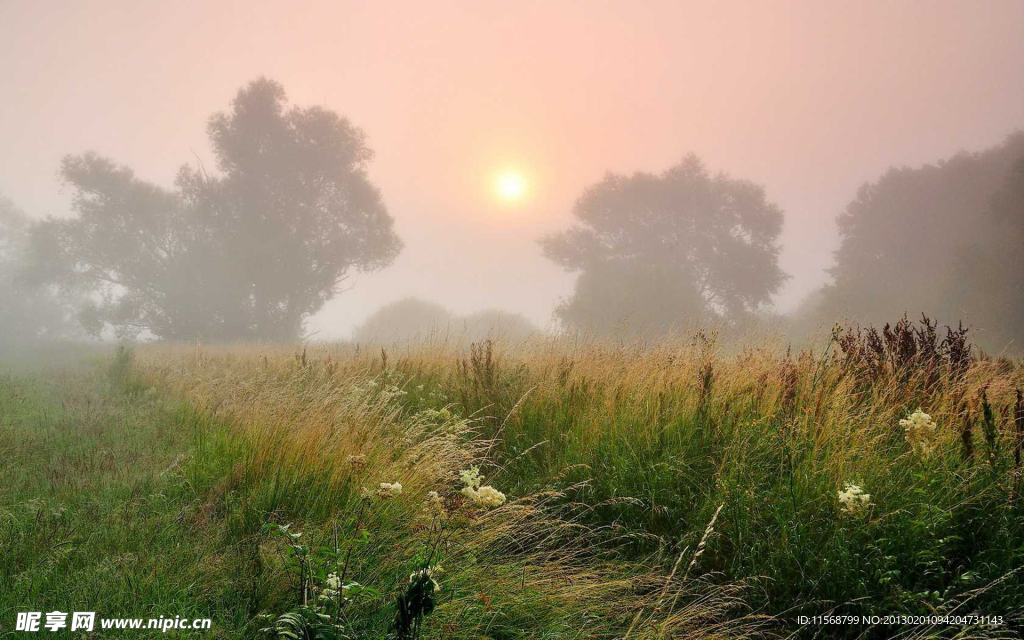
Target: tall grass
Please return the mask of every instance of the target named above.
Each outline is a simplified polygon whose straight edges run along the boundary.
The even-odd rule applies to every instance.
[[[344,605],[350,633],[378,638],[395,616],[394,602],[439,529],[427,508],[430,490],[458,503],[458,472],[476,463],[489,482],[510,495],[509,503],[494,509],[475,509],[456,503],[446,518],[441,554],[445,571],[437,609],[424,628],[437,637],[622,637],[742,637],[755,634],[765,621],[743,611],[740,582],[708,578],[704,569],[675,577],[655,557],[623,562],[620,551],[631,539],[589,516],[577,497],[583,483],[536,483],[528,488],[503,466],[501,428],[479,411],[466,412],[439,387],[417,383],[386,361],[386,351],[377,366],[331,349],[286,350],[239,346],[212,349],[146,348],[136,360],[146,383],[175,393],[208,420],[185,471],[189,484],[208,498],[198,514],[233,540],[249,541],[253,548],[251,573],[278,576],[253,582],[259,611],[284,611],[297,603],[277,542],[261,534],[266,524],[288,524],[314,546],[368,536],[344,562],[347,576],[376,591]],[[402,494],[388,499],[364,497],[383,482],[402,484]]]
[[[369,348],[354,345],[146,347],[137,360],[148,383],[174,391],[219,426],[204,436],[189,467],[190,480],[210,495],[209,517],[225,521],[231,536],[256,539],[263,522],[294,522],[322,537],[338,526],[348,535],[356,529],[360,487],[399,481],[406,489],[398,499],[375,505],[364,526],[376,539],[361,550],[353,575],[393,593],[431,527],[422,518],[426,492],[455,486],[459,469],[479,463],[492,483],[512,498],[507,506],[476,515],[453,535],[443,601],[429,628],[446,637],[520,637],[530,628],[541,638],[570,634],[642,637],[737,635],[794,627],[797,614],[982,613],[1020,625],[1024,608],[1024,522],[1013,406],[1024,374],[1019,363],[981,358],[964,365],[922,353],[880,363],[857,357],[850,341],[792,355],[771,342],[724,351],[706,334],[690,340],[649,344],[568,343],[557,340],[499,344],[415,343]],[[915,455],[898,422],[920,407],[939,424],[935,453]],[[871,494],[871,506],[861,514],[844,513],[836,494],[852,481]],[[367,629],[385,624],[385,596],[352,607]],[[268,589],[261,608],[285,607],[288,591]],[[1014,627],[980,627],[972,635],[999,635]],[[357,469],[346,461],[353,455],[367,458]]]

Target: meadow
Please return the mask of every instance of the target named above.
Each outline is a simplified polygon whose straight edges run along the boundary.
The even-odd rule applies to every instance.
[[[1024,365],[972,350],[963,331],[940,332],[926,321],[874,331],[841,330],[798,353],[766,337],[726,346],[706,332],[653,342],[546,339],[466,343],[445,335],[399,344],[216,345],[150,344],[2,374],[0,388],[0,635],[12,630],[16,611],[86,610],[119,616],[212,617],[211,637],[367,638],[476,638],[1017,637],[1024,625],[1024,509],[1021,498]],[[961,616],[960,623],[800,625],[799,616]]]

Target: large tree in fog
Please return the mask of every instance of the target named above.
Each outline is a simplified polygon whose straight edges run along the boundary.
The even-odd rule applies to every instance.
[[[1024,135],[1018,135],[1010,144],[1011,153],[1018,156],[1009,167],[1002,183],[990,202],[990,206],[983,209],[979,226],[984,234],[983,238],[958,252],[958,260],[950,293],[968,312],[968,316],[977,328],[982,343],[994,350],[1008,348],[1010,352],[1018,354],[1024,352]]]
[[[58,300],[51,288],[32,286],[23,277],[27,254],[30,223],[29,218],[8,199],[0,195],[0,302],[0,346],[19,344],[38,339],[49,339],[67,336],[72,328],[67,308]]]
[[[141,181],[128,169],[91,153],[64,158],[60,176],[72,190],[75,219],[50,219],[34,231],[35,267],[36,280],[56,282],[93,291],[95,303],[83,315],[94,330],[110,324],[126,334],[146,330],[161,338],[248,339],[292,339],[301,333],[303,321],[337,293],[342,282],[352,270],[373,271],[389,264],[402,248],[380,194],[367,178],[366,166],[372,155],[361,131],[334,112],[321,107],[288,107],[284,90],[277,82],[260,78],[239,91],[229,112],[214,115],[209,121],[208,132],[220,171],[211,176],[201,168],[182,167],[172,191]]]
[[[556,313],[564,325],[606,333],[621,326],[635,330],[656,331],[722,320],[733,323],[765,304],[787,278],[778,265],[778,239],[784,218],[779,208],[766,200],[763,187],[722,174],[712,176],[697,157],[691,155],[661,174],[607,175],[602,181],[588,188],[577,202],[573,211],[576,221],[568,230],[540,240],[546,256],[567,270],[580,273],[573,296],[560,305]]]
[[[841,241],[832,272],[834,284],[826,288],[821,312],[832,320],[841,317],[872,323],[888,322],[905,312],[914,315],[924,312],[950,324],[965,319],[976,328],[975,336],[990,347],[1001,348],[1008,340],[1024,338],[1024,325],[1018,307],[1024,280],[1020,259],[1023,221],[1016,165],[1024,155],[1024,134],[1015,134],[997,147],[978,153],[961,153],[947,160],[917,168],[891,169],[875,182],[864,185],[838,219]]]
[[[997,254],[999,265],[1000,287],[991,300],[1006,327],[1007,338],[1024,341],[1024,137],[1020,137],[1020,155],[1008,172],[1002,187],[993,200],[992,212],[997,234],[1001,241],[1000,250]]]

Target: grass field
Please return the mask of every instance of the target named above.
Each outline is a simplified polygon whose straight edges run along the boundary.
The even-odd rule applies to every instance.
[[[1020,495],[1024,411],[1018,398],[1024,370],[1019,362],[965,355],[964,344],[905,329],[904,335],[877,341],[851,332],[797,355],[769,342],[724,349],[708,335],[656,344],[567,343],[561,340],[467,345],[441,340],[383,346],[148,345],[0,376],[0,636],[11,631],[18,611],[97,611],[99,616],[212,618],[212,637],[628,638],[857,637],[1018,637],[1024,623],[1024,509]],[[799,625],[798,615],[1001,615],[1003,624]]]

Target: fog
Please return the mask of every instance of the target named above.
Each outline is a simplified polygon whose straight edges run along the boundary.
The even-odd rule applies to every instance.
[[[827,282],[839,241],[836,221],[864,183],[878,181],[891,166],[916,166],[999,146],[1024,122],[1024,2],[954,2],[518,2],[355,3],[332,0],[320,2],[38,3],[0,2],[0,70],[6,99],[0,105],[0,192],[32,219],[72,216],[72,193],[57,176],[63,156],[91,151],[134,169],[137,178],[170,189],[182,163],[212,171],[218,165],[206,130],[210,114],[226,111],[239,89],[262,75],[281,83],[291,105],[325,107],[362,129],[375,157],[366,165],[404,247],[390,266],[371,273],[352,274],[339,294],[308,320],[305,329],[320,338],[345,338],[383,305],[412,297],[436,302],[460,317],[494,308],[521,315],[539,327],[551,327],[556,306],[573,294],[576,275],[545,256],[538,239],[570,227],[576,201],[607,174],[662,173],[696,153],[712,177],[720,172],[764,187],[765,199],[783,211],[778,266],[789,276],[760,309],[786,313]],[[515,199],[502,198],[495,184],[508,171],[522,178],[523,193]],[[1002,185],[1002,167],[991,188]]]

